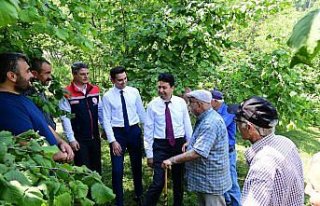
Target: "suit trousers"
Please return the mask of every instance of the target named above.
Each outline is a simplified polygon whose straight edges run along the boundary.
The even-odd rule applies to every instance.
[[[113,127],[113,131],[117,142],[121,145],[122,151],[122,156],[115,156],[113,153],[110,144],[110,151],[112,166],[112,181],[113,191],[116,196],[116,206],[123,206],[123,186],[124,156],[127,149],[130,159],[132,173],[133,175],[134,186],[135,192],[136,197],[141,197],[143,192],[142,181],[142,147],[141,130],[137,123],[136,125],[130,126],[129,132],[121,127]]]
[[[93,139],[81,140],[77,140],[80,146],[80,150],[73,152],[75,153],[74,162],[76,166],[80,166],[84,165],[86,166],[93,171],[95,171],[101,174],[101,143],[100,138],[95,138]]]
[[[170,146],[168,139],[154,139],[153,148],[153,170],[154,168],[153,181],[147,191],[144,204],[146,206],[156,206],[159,199],[164,186],[165,176],[164,178],[165,173],[163,168],[161,166],[162,162],[167,159],[171,157],[182,153],[182,147],[185,142],[185,138],[177,138],[175,146]],[[184,168],[184,164],[176,164],[172,166],[172,175],[173,186],[174,206],[181,206],[183,198],[183,188]]]

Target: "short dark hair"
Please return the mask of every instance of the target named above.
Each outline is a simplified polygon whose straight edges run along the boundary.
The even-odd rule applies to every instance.
[[[174,86],[175,86],[175,80],[173,75],[169,73],[161,73],[160,75],[159,73],[158,80],[159,81],[161,81],[169,83],[171,87]]]
[[[28,63],[28,59],[26,55],[21,53],[9,52],[5,52],[7,53],[1,53],[0,56],[0,83],[4,83],[6,80],[7,76],[7,72],[11,71],[16,73],[18,72],[17,63],[19,59],[23,59],[24,60]]]
[[[117,74],[120,74],[127,71],[126,70],[123,66],[119,66],[112,68],[110,71],[110,75],[112,79],[115,79]]]
[[[88,65],[82,62],[76,62],[72,64],[71,69],[72,69],[72,73],[74,74],[78,73],[79,70],[83,68],[88,68]]]
[[[44,58],[42,57],[37,57],[35,58],[31,58],[30,63],[30,69],[31,71],[35,71],[39,73],[40,73],[42,68],[41,68],[43,63],[46,63],[50,65],[52,64]]]

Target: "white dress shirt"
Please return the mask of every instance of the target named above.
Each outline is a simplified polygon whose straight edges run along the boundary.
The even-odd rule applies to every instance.
[[[124,127],[124,123],[122,107],[120,90],[114,86],[109,91],[105,93],[102,99],[103,115],[103,128],[105,131],[110,144],[116,140],[113,132],[112,127]],[[140,123],[138,122],[144,123],[145,119],[145,112],[139,92],[137,89],[129,86],[127,86],[123,89],[123,94],[126,104],[128,116],[129,124],[130,126]]]
[[[75,141],[74,133],[72,127],[71,120],[65,115],[64,115],[60,117],[62,124],[65,136],[67,137],[69,143],[70,142]],[[64,111],[69,112],[71,115],[71,107],[69,101],[64,97],[60,100],[59,104],[59,108]],[[101,99],[99,95],[98,112],[98,120],[101,125],[102,123],[103,112],[102,110]],[[86,85],[82,88],[81,88],[74,84],[75,87],[85,95],[86,93],[87,85]]]
[[[165,101],[159,97],[157,97],[150,102],[147,108],[146,116],[146,120],[144,126],[144,142],[147,158],[153,158],[153,152],[152,148],[154,140],[154,138],[159,139],[166,139],[165,129],[166,131],[165,112],[165,107],[166,109]],[[168,106],[170,110],[175,139],[176,138],[186,137],[187,142],[191,138],[192,134],[192,128],[190,119],[187,107],[185,100],[181,98],[173,95]]]

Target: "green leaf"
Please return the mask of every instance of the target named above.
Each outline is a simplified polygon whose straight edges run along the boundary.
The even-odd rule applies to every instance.
[[[97,173],[94,172],[89,175],[83,178],[82,181],[83,182],[90,187],[96,183],[102,183],[101,178],[101,176]]]
[[[24,190],[23,199],[21,203],[22,206],[37,206],[41,205],[46,202],[43,198],[43,196],[40,190],[41,189],[39,189],[35,187],[29,187]]]
[[[4,178],[8,181],[16,180],[17,181],[22,185],[26,185],[31,186],[31,182],[28,179],[22,172],[15,170],[10,170],[10,171],[5,174],[4,173]]]
[[[115,198],[115,196],[112,191],[111,189],[100,183],[95,183],[91,188],[91,195],[94,201],[98,204],[104,204],[108,202],[109,202]]]
[[[65,180],[63,181],[68,181],[70,179],[68,171],[64,170],[58,170],[57,169],[56,174],[59,179]]]
[[[29,8],[21,10],[19,13],[19,19],[24,22],[31,23],[38,20],[39,19],[39,15],[37,9],[33,7],[29,7]]]
[[[0,131],[0,138],[5,137],[13,137],[12,133],[8,131]]]
[[[38,178],[35,174],[34,175],[32,171],[28,170],[27,170],[23,172],[24,174],[27,178],[29,180],[34,183],[34,182],[38,182],[39,178],[39,176]]]
[[[7,153],[4,157],[3,162],[8,166],[10,166],[14,164],[15,160],[15,156],[9,153]]]
[[[73,194],[74,194],[75,199],[79,199],[86,198],[86,197],[88,193],[88,188],[89,190],[88,186],[81,182],[82,181],[77,180],[75,181],[73,181],[69,183],[71,189]]]
[[[64,193],[60,195],[55,197],[54,200],[54,201],[53,205],[56,206],[71,206],[72,204],[72,199],[70,194],[68,193]]]
[[[297,22],[293,29],[292,34],[287,43],[288,45],[289,46],[295,49],[295,53],[303,56],[306,57],[307,62],[311,60],[318,52],[320,48],[320,9],[315,10],[310,12]]]
[[[31,130],[29,130],[18,135],[17,134],[17,138],[26,139],[32,139],[30,138],[34,139],[38,139],[42,137],[37,133],[39,132],[34,132],[36,131],[29,129]]]
[[[1,142],[0,143],[0,162],[3,162],[5,156],[8,150],[8,148],[5,143]]]
[[[42,148],[39,143],[35,140],[31,140],[29,144],[29,148],[34,152],[41,152],[42,150]]]
[[[5,201],[9,203],[13,203],[17,205],[19,205],[19,203],[21,200],[23,196],[23,194],[20,186],[16,186],[13,181],[10,183],[6,182],[3,178],[4,177],[0,176],[1,188],[0,199]]]
[[[1,142],[6,144],[8,146],[12,146],[14,141],[14,136],[10,133],[12,132],[5,131],[1,131],[0,134],[0,138]]]
[[[56,178],[52,177],[50,179],[44,182],[44,184],[45,184],[47,188],[47,192],[49,196],[49,197],[53,199],[55,195],[56,195],[59,190],[61,184]]]
[[[50,145],[52,146],[46,146],[42,147],[42,149],[44,152],[45,157],[49,158],[50,159],[52,158],[55,153],[59,152],[59,148],[55,145]]]
[[[51,168],[52,166],[52,160],[50,159],[48,159],[42,156],[43,155],[36,154],[32,156],[32,158],[37,164],[47,168]]]
[[[0,174],[3,174],[7,172],[9,168],[10,167],[8,167],[5,165],[4,164],[0,164]]]
[[[0,1],[0,27],[8,25],[8,24],[12,23],[18,19],[18,13],[20,9],[19,7],[14,1],[10,0],[4,0]]]
[[[62,40],[66,40],[69,36],[69,34],[67,30],[66,29],[56,28],[54,29],[55,31],[56,36]],[[48,111],[50,111],[48,107],[47,110]]]
[[[92,206],[96,204],[94,202],[87,198],[84,198],[79,201],[81,206]]]

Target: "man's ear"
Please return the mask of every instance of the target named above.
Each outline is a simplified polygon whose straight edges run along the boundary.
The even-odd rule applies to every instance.
[[[253,125],[253,123],[252,125],[249,121],[246,125],[247,126],[247,130],[251,132],[255,131],[256,129]]]
[[[38,72],[34,70],[30,72],[34,75],[33,76],[37,78],[38,76]]]
[[[8,71],[7,74],[7,78],[9,81],[16,82],[17,78],[17,74],[11,71]]]
[[[115,84],[115,79],[113,79],[110,75],[109,77],[110,81],[114,84]]]

